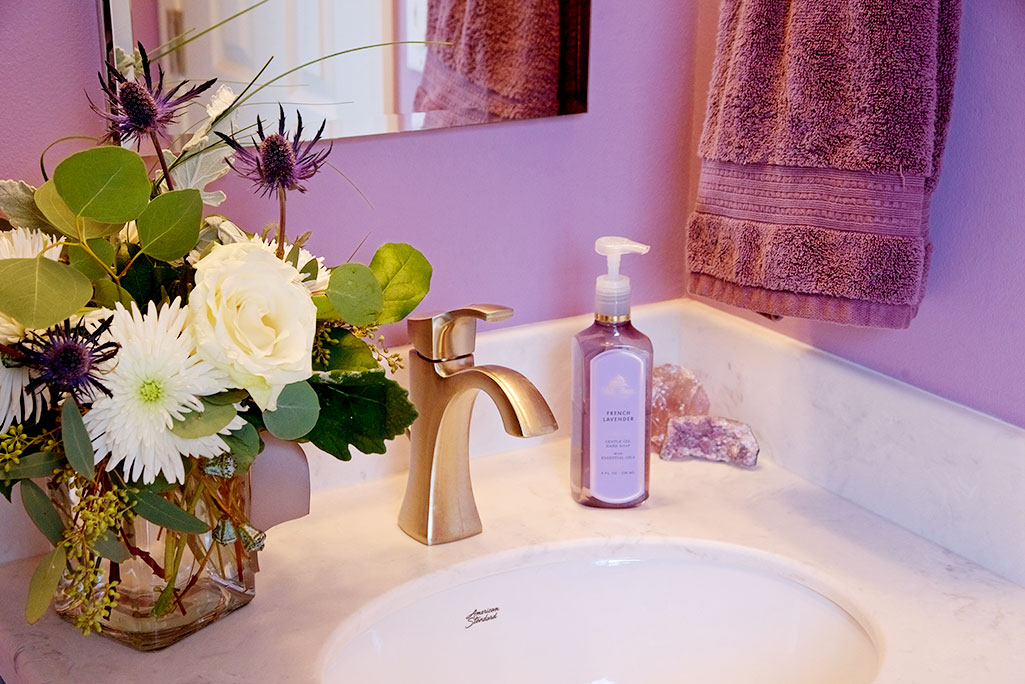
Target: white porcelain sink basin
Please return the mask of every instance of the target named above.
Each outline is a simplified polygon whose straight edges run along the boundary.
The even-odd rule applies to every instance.
[[[872,681],[878,669],[878,650],[863,617],[823,579],[780,557],[736,546],[690,540],[668,541],[599,541],[532,549],[477,560],[423,577],[387,594],[342,624],[323,652],[323,683],[395,684],[401,682],[449,684],[497,683],[562,684],[864,684]]]

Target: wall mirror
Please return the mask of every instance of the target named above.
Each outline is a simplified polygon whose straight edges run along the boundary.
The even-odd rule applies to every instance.
[[[306,133],[312,137],[320,121],[326,121],[325,138],[338,138],[586,112],[590,0],[99,0],[105,52],[111,56],[115,45],[129,52],[138,40],[157,56],[178,41],[194,38],[160,60],[169,82],[215,78],[239,92],[272,56],[273,60],[258,82],[264,82],[299,65],[347,49],[386,42],[441,41],[451,45],[404,44],[362,50],[334,57],[297,71],[266,88],[240,111],[242,121],[276,121],[280,101],[290,116],[298,108],[307,124]],[[178,132],[185,132],[203,112],[183,115]],[[198,34],[230,17],[235,17],[203,35]]]

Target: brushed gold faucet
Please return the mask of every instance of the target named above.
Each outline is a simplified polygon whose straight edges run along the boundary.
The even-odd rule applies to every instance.
[[[473,403],[478,391],[485,391],[497,405],[506,432],[517,437],[534,437],[557,430],[557,423],[547,403],[535,386],[520,373],[504,367],[492,365],[475,366],[473,356],[477,320],[498,321],[512,317],[512,309],[493,305],[472,305],[432,316],[408,318],[407,325],[413,349],[409,353],[410,396],[420,415],[411,427],[410,467],[406,492],[398,520],[400,528],[414,539],[429,545],[451,542],[481,533],[482,525],[473,496],[469,467],[469,427]]]

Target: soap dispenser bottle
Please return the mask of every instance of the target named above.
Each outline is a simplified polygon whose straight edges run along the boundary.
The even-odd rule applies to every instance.
[[[651,388],[652,384],[652,344],[648,337],[633,327],[630,321],[630,280],[618,271],[622,254],[648,252],[649,246],[621,237],[599,237],[594,250],[607,258],[607,274],[596,278],[595,324],[575,335],[572,345],[573,389],[571,456],[571,485],[574,499],[584,505],[607,508],[622,508],[636,506],[648,498]]]

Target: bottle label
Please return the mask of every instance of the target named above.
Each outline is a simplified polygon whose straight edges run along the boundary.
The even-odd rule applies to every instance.
[[[590,489],[591,496],[606,503],[617,504],[630,502],[643,494],[645,484],[645,454],[646,386],[645,360],[629,351],[613,349],[599,354],[590,361],[590,425],[589,429]]]

